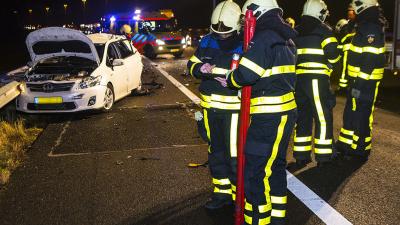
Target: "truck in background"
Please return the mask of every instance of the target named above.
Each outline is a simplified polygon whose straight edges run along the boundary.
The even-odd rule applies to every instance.
[[[102,32],[106,32],[119,34],[122,26],[126,24],[131,26],[133,30],[131,36],[132,44],[137,48],[139,52],[152,59],[157,57],[160,54],[171,54],[177,57],[181,57],[185,48],[187,47],[186,39],[182,34],[181,30],[177,26],[177,21],[172,10],[162,10],[154,12],[143,12],[140,10],[135,10],[135,12],[109,15],[102,18]]]

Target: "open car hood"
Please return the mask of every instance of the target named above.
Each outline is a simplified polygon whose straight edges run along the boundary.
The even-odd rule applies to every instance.
[[[93,60],[99,64],[99,57],[97,53],[96,49],[92,41],[85,35],[79,31],[66,28],[56,27],[51,27],[47,28],[44,28],[33,32],[29,34],[26,40],[26,44],[32,61],[35,65],[39,61],[43,59],[54,57],[63,56],[72,56],[81,57]]]

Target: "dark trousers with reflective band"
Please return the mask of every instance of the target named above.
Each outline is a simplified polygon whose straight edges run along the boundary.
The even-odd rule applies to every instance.
[[[343,126],[341,130],[338,142],[338,146],[345,154],[367,156],[370,154],[372,137],[373,113],[380,83],[379,81],[369,81],[358,78],[351,84],[348,93],[343,118]]]
[[[295,96],[298,109],[298,116],[294,141],[294,156],[296,160],[311,160],[313,125],[313,121],[315,124],[314,147],[316,160],[319,162],[329,161],[331,159],[333,152],[333,109],[336,103],[335,95],[331,91],[329,77],[325,75],[318,75],[322,77],[314,79],[306,77],[300,77],[308,75],[299,75],[297,84]]]
[[[235,200],[236,187],[237,153],[237,142],[238,126],[239,114],[227,111],[225,112],[217,112],[212,109],[204,109],[204,119],[209,140],[209,166],[214,187],[214,196],[223,198],[226,197],[230,197]]]
[[[246,200],[245,207],[245,224],[257,225],[272,224],[285,224],[287,193],[286,166],[286,153],[297,115],[296,109],[286,114],[281,115],[277,114],[265,114],[253,115],[249,129],[245,149],[245,157],[246,161],[245,172],[245,196]]]

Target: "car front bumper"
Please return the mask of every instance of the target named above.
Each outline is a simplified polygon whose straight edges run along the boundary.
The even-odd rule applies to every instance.
[[[154,51],[157,55],[160,54],[178,54],[182,53],[187,46],[182,44],[178,45],[167,45],[153,46]]]
[[[83,111],[90,110],[99,109],[103,107],[104,103],[104,98],[107,86],[97,85],[99,86],[92,87],[85,89],[74,89],[70,91],[66,92],[56,92],[52,93],[36,92],[32,92],[27,88],[25,88],[24,92],[17,98],[16,102],[16,106],[17,110],[22,112],[29,113],[63,113]],[[57,98],[62,97],[62,103],[46,103],[46,104],[35,102],[35,98]],[[90,105],[88,101],[92,100],[92,103],[95,97],[95,103]]]

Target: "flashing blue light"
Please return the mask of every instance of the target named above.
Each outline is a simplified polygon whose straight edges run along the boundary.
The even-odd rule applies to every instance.
[[[141,16],[140,18],[140,15],[136,15],[131,18],[136,21],[140,20]]]
[[[110,18],[110,22],[115,22],[116,20],[115,16],[113,16]]]
[[[141,14],[141,10],[140,9],[136,9],[135,12],[135,14]]]

